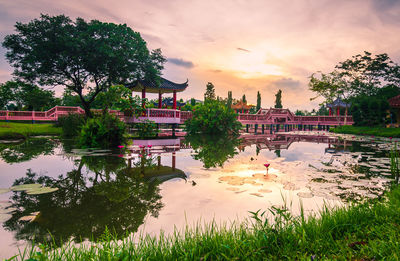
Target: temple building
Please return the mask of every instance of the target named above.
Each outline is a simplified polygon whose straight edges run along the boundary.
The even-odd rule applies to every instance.
[[[176,93],[184,91],[188,86],[188,80],[183,83],[175,83],[166,79],[161,77],[161,84],[157,87],[155,83],[139,80],[132,84],[125,86],[135,92],[142,92],[142,99],[144,100],[146,97],[146,93],[159,93],[158,104],[158,108],[162,108],[163,104],[162,99],[162,94],[167,93],[173,93],[172,109],[177,109],[177,97]],[[146,105],[143,101],[143,107]]]
[[[242,100],[238,102],[237,103],[232,105],[231,108],[237,113],[249,113],[249,111],[252,107],[256,107],[253,105],[248,105],[247,102],[243,102]]]
[[[389,111],[388,111],[390,119],[390,125],[395,127],[399,127],[400,119],[400,95],[388,99],[388,102],[391,108],[392,108],[395,115],[391,115],[393,114]],[[395,119],[393,119],[394,117],[392,116],[395,116]]]

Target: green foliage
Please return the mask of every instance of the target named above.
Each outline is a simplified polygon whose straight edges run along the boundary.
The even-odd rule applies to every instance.
[[[332,132],[337,133],[349,134],[364,135],[369,135],[385,137],[400,137],[400,128],[387,128],[383,127],[363,126],[339,126],[332,129],[331,130]]]
[[[223,102],[215,100],[207,100],[207,102],[196,106],[193,112],[193,117],[185,121],[185,127],[186,131],[190,134],[196,133],[209,134],[237,134],[241,127],[241,123],[237,119],[237,115],[232,109],[227,107]]]
[[[125,136],[126,128],[125,123],[120,120],[114,116],[107,114],[101,115],[103,116],[88,119],[82,127],[80,135],[79,140],[80,145],[85,148],[114,148],[119,145],[124,144],[126,140]]]
[[[282,103],[282,90],[281,92],[280,88],[275,96],[276,97],[275,102],[275,108],[283,108]]]
[[[147,119],[137,123],[134,125],[137,130],[137,133],[140,138],[145,138],[156,137],[159,131],[157,127],[157,124],[153,121],[147,120]]]
[[[85,118],[82,114],[71,113],[65,116],[59,117],[57,125],[61,126],[62,130],[62,135],[67,138],[77,137],[80,134],[82,126],[85,124]]]
[[[246,104],[247,103],[246,96],[244,93],[242,97],[242,102]]]
[[[350,110],[354,121],[356,126],[371,126],[384,125],[386,120],[387,110],[389,109],[389,105],[387,99],[381,96],[363,96],[365,95],[352,99],[352,104]]]
[[[391,165],[390,166],[392,177],[393,178],[395,179],[395,183],[397,184],[399,183],[400,173],[400,156],[399,151],[397,147],[397,143],[395,143],[393,148],[390,152],[390,161]]]
[[[16,33],[4,37],[3,47],[7,49],[6,58],[14,68],[14,75],[28,82],[36,82],[41,85],[51,86],[56,85],[62,85],[78,95],[88,117],[92,116],[90,106],[100,92],[108,91],[108,88],[115,84],[126,84],[140,79],[149,81],[158,84],[165,59],[158,48],[150,52],[141,36],[126,25],[119,25],[112,23],[106,23],[95,20],[88,22],[81,18],[72,21],[69,17],[62,15],[56,16],[43,15],[25,24],[20,22],[15,25]]]
[[[319,77],[312,75],[309,84],[310,90],[317,93],[317,97],[311,99],[314,99],[321,96],[326,99],[325,103],[330,103],[337,98],[341,98],[345,101],[361,96],[376,96],[382,88],[391,86],[398,89],[400,85],[400,67],[396,64],[385,54],[379,54],[374,57],[368,52],[364,52],[364,54],[353,56],[352,58],[338,64],[335,68],[335,70],[327,74],[321,73]]]
[[[38,111],[42,111],[47,110],[59,104],[60,104],[60,100],[54,96],[54,91],[44,90],[35,85],[25,83],[18,81],[9,81],[5,83],[0,85],[0,104],[1,108],[8,108],[11,103],[15,104],[14,109],[17,110]]]
[[[196,105],[196,99],[195,98],[191,98],[190,100],[190,104],[192,107]]]
[[[227,107],[230,108],[231,108],[233,100],[232,99],[232,91],[228,91],[227,103]]]
[[[205,168],[218,167],[223,167],[223,164],[229,159],[234,157],[238,153],[236,149],[240,144],[240,140],[237,135],[233,136],[228,135],[206,135],[195,134],[186,136],[185,143],[189,143],[192,148],[195,152],[193,156],[194,159],[202,161]]]
[[[214,85],[210,82],[208,82],[206,86],[206,91],[204,95],[204,101],[206,102],[208,100],[215,100],[216,98],[215,89]]]
[[[261,95],[259,91],[257,91],[257,99],[256,112],[258,112],[261,108]]]

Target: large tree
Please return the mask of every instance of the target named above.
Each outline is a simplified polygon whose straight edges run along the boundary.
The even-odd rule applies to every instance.
[[[14,68],[14,76],[29,82],[34,82],[42,86],[54,86],[59,85],[64,86],[77,94],[88,117],[92,116],[90,108],[96,97],[101,92],[106,91],[112,84],[126,84],[140,79],[150,81],[158,84],[161,69],[165,60],[159,49],[149,51],[145,42],[139,34],[126,25],[119,25],[112,23],[106,23],[96,20],[86,21],[80,18],[73,21],[68,17],[63,15],[56,16],[42,15],[26,24],[18,22],[15,26],[17,33],[6,36],[2,46],[7,49],[6,58]]]

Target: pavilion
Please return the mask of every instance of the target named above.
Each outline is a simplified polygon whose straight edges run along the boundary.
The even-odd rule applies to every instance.
[[[344,108],[346,109],[350,108],[351,104],[349,103],[344,102],[342,99],[338,98],[335,101],[327,105],[326,107],[329,108],[329,116],[333,116],[332,108],[333,109],[337,108],[336,109],[337,113],[337,116],[340,116],[340,108]],[[347,113],[347,110],[346,111]]]
[[[142,92],[142,97],[143,103],[142,101],[143,108],[145,105],[144,100],[146,97],[146,93],[159,93],[158,104],[158,108],[162,108],[162,93],[173,93],[173,98],[172,109],[176,109],[177,105],[177,100],[176,93],[184,91],[188,85],[188,80],[183,83],[175,83],[166,79],[161,77],[161,84],[158,86],[152,82],[139,80],[131,84],[126,86],[128,88],[135,92]]]
[[[173,108],[174,104],[173,102],[173,98],[171,97],[165,97],[167,98],[163,98],[162,101],[161,107],[164,108]],[[176,105],[179,109],[187,104],[184,102],[176,101]],[[154,105],[155,106],[159,106],[159,102],[155,102]]]

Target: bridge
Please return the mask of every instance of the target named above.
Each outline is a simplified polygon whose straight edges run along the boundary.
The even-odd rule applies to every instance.
[[[272,108],[268,109],[261,109],[255,114],[250,114],[238,113],[238,120],[248,128],[257,125],[261,125],[263,131],[264,126],[272,131],[279,131],[281,126],[287,131],[294,130],[311,130],[316,126],[321,129],[331,126],[350,125],[354,123],[351,116],[296,116],[288,109],[281,109]],[[140,117],[125,116],[123,112],[116,110],[110,110],[109,112],[115,115],[122,120],[128,123],[133,123],[148,120],[161,124],[182,124],[188,119],[192,117],[191,111],[182,111],[174,109],[165,109],[147,108]],[[0,111],[0,120],[11,121],[57,121],[61,117],[71,113],[84,114],[84,110],[79,107],[57,106],[45,112],[32,111]],[[94,110],[92,111],[100,113],[102,110]]]

